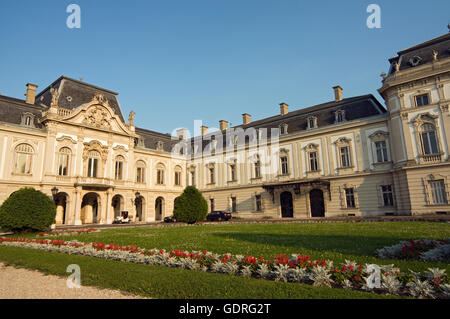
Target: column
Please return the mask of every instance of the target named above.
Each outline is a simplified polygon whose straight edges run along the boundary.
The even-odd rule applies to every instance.
[[[73,225],[82,225],[82,223],[80,219],[81,209],[82,202],[81,193],[82,192],[81,187],[77,187],[76,189],[75,196],[75,201],[74,210],[72,215],[71,218],[74,217]]]

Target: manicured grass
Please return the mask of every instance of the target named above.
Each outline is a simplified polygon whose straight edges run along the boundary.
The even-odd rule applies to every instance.
[[[380,222],[376,223],[337,223],[315,224],[292,223],[284,224],[232,224],[165,227],[146,227],[103,229],[100,232],[60,238],[85,242],[116,243],[120,245],[136,245],[142,248],[178,249],[185,250],[206,250],[216,253],[248,254],[258,257],[272,258],[278,254],[310,254],[312,258],[333,260],[336,265],[348,259],[361,263],[394,264],[404,270],[423,271],[431,267],[445,268],[450,274],[450,264],[442,262],[428,262],[399,260],[382,260],[374,257],[375,250],[405,240],[426,238],[433,239],[444,239],[450,237],[450,224],[430,222]],[[276,282],[201,272],[104,260],[88,257],[59,254],[0,246],[0,260],[21,266],[67,277],[65,271],[68,264],[79,264],[82,270],[82,284],[117,289],[155,298],[381,298],[388,298],[377,294],[337,289],[321,288],[308,285]]]
[[[395,264],[403,270],[425,271],[430,267],[445,268],[450,274],[450,264],[441,262],[433,263],[417,261],[391,260],[378,259],[374,257],[376,249],[395,244],[402,240],[427,238],[432,239],[444,239],[450,237],[450,224],[446,223],[426,222],[378,222],[376,223],[337,223],[315,224],[292,223],[284,224],[260,224],[208,225],[169,227],[145,227],[104,229],[98,233],[82,234],[75,237],[63,237],[68,240],[75,239],[84,242],[116,243],[120,245],[136,245],[143,248],[175,249],[188,250],[208,250],[215,253],[227,253],[258,256],[272,258],[278,254],[310,254],[313,259],[327,259],[339,264],[347,259],[360,263]]]
[[[38,270],[45,273],[67,277],[66,269],[69,264],[79,264],[81,271],[81,285],[90,285],[104,288],[115,289],[152,298],[197,299],[237,299],[345,299],[394,298],[394,297],[356,291],[318,287],[301,284],[276,282],[270,281],[194,271],[113,261],[81,256],[75,256],[20,248],[0,246],[0,260],[17,266]]]

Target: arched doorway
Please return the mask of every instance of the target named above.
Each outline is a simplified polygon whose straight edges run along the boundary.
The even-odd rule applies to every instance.
[[[324,195],[322,190],[318,189],[314,189],[310,191],[310,201],[311,213],[311,217],[325,217],[325,210]]]
[[[115,219],[120,216],[121,216],[121,213],[124,209],[124,200],[123,196],[119,195],[115,195],[112,199],[112,205],[114,213],[114,219]]]
[[[282,214],[282,218],[293,218],[293,200],[292,193],[290,192],[283,192],[280,196],[280,201]]]
[[[88,193],[83,197],[81,213],[81,220],[83,224],[94,224],[99,222],[100,220],[100,199],[98,194],[94,193]]]
[[[56,212],[56,216],[55,221],[56,225],[60,225],[67,224],[68,222],[68,217],[66,213],[67,211],[67,202],[69,197],[67,193],[58,193],[55,197],[55,202],[57,207]]]
[[[156,199],[155,206],[155,219],[156,221],[160,221],[163,219],[165,207],[165,202],[163,197],[159,197]]]

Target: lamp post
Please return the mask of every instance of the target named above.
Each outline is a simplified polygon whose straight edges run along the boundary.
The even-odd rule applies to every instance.
[[[55,202],[56,204],[56,197],[58,193],[58,191],[59,191],[57,187],[53,187],[51,190],[53,198],[53,199]]]

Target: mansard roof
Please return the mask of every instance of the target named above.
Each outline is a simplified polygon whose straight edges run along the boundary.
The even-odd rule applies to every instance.
[[[95,94],[101,93],[108,100],[111,107],[120,118],[122,122],[125,122],[124,117],[117,98],[118,93],[92,85],[87,83],[63,76],[59,78],[36,96],[36,103],[45,105],[45,106],[49,107],[51,102],[52,97],[50,91],[51,87],[58,89],[59,95],[58,104],[60,107],[72,110],[86,103],[90,102]]]
[[[317,105],[311,107],[303,108],[290,112],[284,115],[279,115],[251,122],[249,124],[236,126],[232,129],[237,129],[241,128],[245,130],[252,127],[256,129],[263,128],[267,128],[267,138],[270,138],[270,128],[278,128],[282,124],[288,124],[288,134],[298,133],[303,131],[307,132],[307,121],[309,117],[313,116],[317,118],[317,129],[328,128],[336,125],[335,120],[336,120],[335,113],[341,110],[345,111],[345,122],[365,119],[386,114],[386,110],[372,94],[343,99],[339,101],[333,101]],[[220,132],[211,132],[206,135],[207,139],[203,143],[203,147],[210,143],[209,136],[216,135]],[[226,144],[226,138],[223,138],[225,147]],[[225,136],[226,131],[223,132]]]
[[[171,134],[165,134],[145,129],[136,127],[136,132],[143,140],[145,148],[150,149],[157,150],[157,142],[163,142],[163,150],[167,152],[171,152],[174,145],[180,141],[177,139],[172,139]]]
[[[433,52],[435,50],[438,54],[438,60],[445,58],[450,57],[450,33],[448,33],[438,37],[416,45],[407,49],[398,52],[396,57],[389,59],[391,66],[389,74],[395,73],[395,69],[394,64],[397,63],[399,64],[399,71],[404,70],[412,68],[421,65],[433,62],[434,61]]]
[[[0,122],[3,122],[11,124],[20,125],[22,117],[25,113],[30,113],[34,115],[34,127],[38,128],[42,128],[42,126],[38,121],[42,114],[45,109],[44,107],[39,105],[33,104],[29,104],[22,100],[10,97],[0,95]]]

